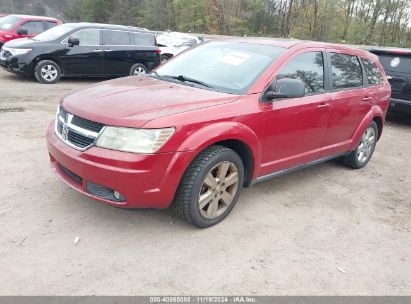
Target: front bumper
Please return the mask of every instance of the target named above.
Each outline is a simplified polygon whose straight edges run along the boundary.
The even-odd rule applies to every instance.
[[[411,114],[411,101],[407,100],[391,98],[389,109],[389,111],[394,112],[399,112]]]
[[[184,152],[164,153],[148,155],[121,152],[94,147],[82,152],[69,147],[58,139],[54,132],[54,120],[49,127],[47,137],[51,166],[57,175],[71,187],[89,197],[116,206],[126,208],[167,208],[171,203],[182,175],[194,156],[194,152]],[[122,194],[124,201],[117,201],[109,199],[98,191],[91,191],[90,185],[91,183],[107,190],[115,190]]]
[[[27,63],[25,59],[19,57],[24,57],[24,55],[21,56],[14,56],[6,58],[2,57],[0,59],[0,66],[7,71],[16,74],[24,75],[28,77],[33,75],[33,66],[31,63]]]

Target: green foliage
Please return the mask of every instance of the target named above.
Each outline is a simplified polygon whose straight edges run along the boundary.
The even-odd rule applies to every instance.
[[[139,26],[155,30],[173,30],[187,32],[225,35],[287,37],[340,43],[411,47],[411,0],[405,0],[64,0],[0,0],[0,12],[13,13],[45,14],[59,16],[59,12],[65,12],[65,21],[82,21],[121,24]]]

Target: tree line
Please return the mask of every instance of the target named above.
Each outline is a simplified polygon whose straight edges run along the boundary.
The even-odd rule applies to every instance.
[[[143,27],[154,30],[171,30],[185,32],[226,35],[281,37],[363,45],[370,45],[411,47],[411,0],[405,0],[65,0],[0,0],[0,9],[13,7],[15,12],[39,12],[43,11],[47,13],[58,10],[66,21],[83,21],[122,24]],[[6,3],[2,8],[1,2]]]

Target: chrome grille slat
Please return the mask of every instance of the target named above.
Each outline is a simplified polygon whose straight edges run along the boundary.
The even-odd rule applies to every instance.
[[[59,107],[56,117],[55,132],[59,139],[69,146],[78,150],[83,151],[93,146],[97,138],[104,128],[103,124],[91,121],[69,113],[63,109],[64,108]]]

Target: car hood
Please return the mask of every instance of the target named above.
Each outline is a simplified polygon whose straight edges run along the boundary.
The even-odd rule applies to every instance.
[[[21,48],[30,47],[34,44],[35,46],[38,42],[31,40],[27,38],[17,38],[19,39],[15,39],[11,40],[5,44],[6,47],[15,48]]]
[[[133,76],[102,82],[84,89],[73,92],[63,98],[61,102],[61,106],[70,113],[87,119],[109,125],[132,127],[141,127],[149,121],[157,118],[217,105],[234,101],[238,99],[238,95],[217,92],[188,86],[165,81],[144,76]]]

